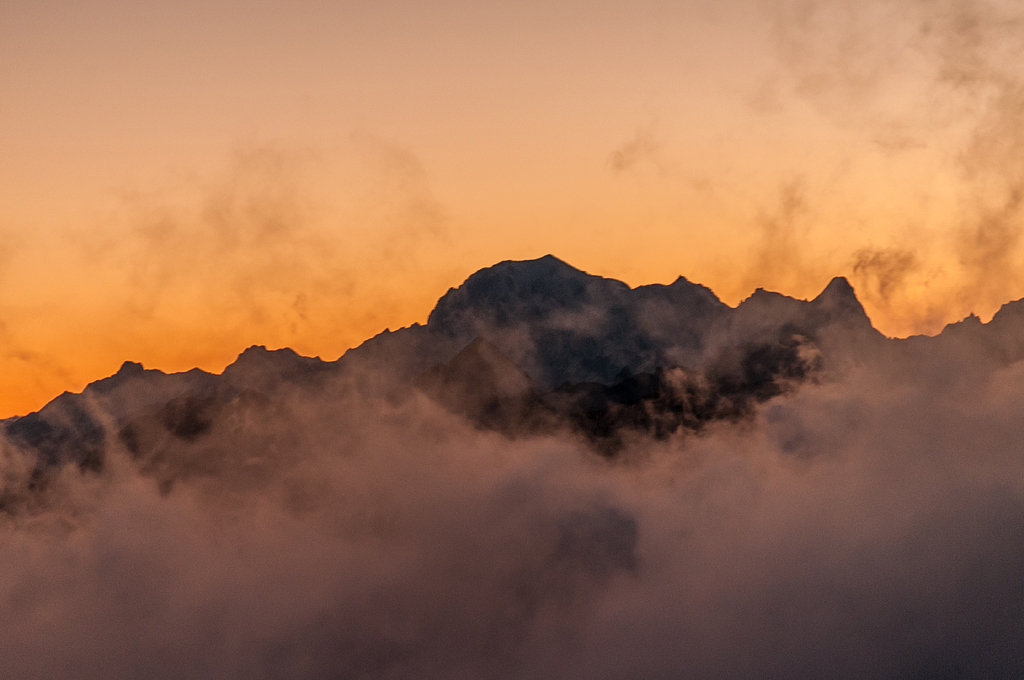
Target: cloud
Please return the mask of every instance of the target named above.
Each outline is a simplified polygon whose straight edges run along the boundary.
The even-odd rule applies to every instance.
[[[0,234],[0,322],[8,328],[0,337],[0,369],[26,375],[13,380],[26,394],[7,393],[1,411],[24,412],[42,405],[43,399],[66,389],[80,390],[89,379],[113,370],[127,357],[171,369],[198,365],[218,370],[248,344],[291,345],[308,354],[337,355],[398,319],[410,323],[428,307],[451,275],[450,253],[453,235],[446,210],[433,193],[429,175],[409,148],[362,132],[337,148],[316,151],[297,145],[266,143],[242,147],[217,171],[204,176],[171,175],[144,188],[124,189],[107,210],[31,239]],[[22,365],[31,360],[33,375]]]
[[[479,434],[420,401],[394,408],[350,397],[320,404],[294,400],[290,405],[235,402],[202,440],[171,442],[163,454],[178,483],[162,488],[136,473],[131,463],[114,452],[104,478],[67,472],[50,482],[46,507],[10,517],[2,533],[13,559],[0,571],[5,603],[0,616],[18,631],[0,644],[18,660],[10,673],[86,677],[125,675],[232,677],[320,677],[386,674],[410,677],[488,673],[515,664],[540,627],[567,627],[615,579],[636,577],[636,520],[598,485],[576,486],[569,477],[580,466],[561,442],[539,441],[510,448],[501,438]],[[55,650],[42,632],[64,633],[65,641]],[[204,457],[188,456],[190,445]]]
[[[748,289],[760,287],[791,291],[795,288],[805,287],[811,282],[826,278],[815,265],[807,243],[807,237],[815,216],[815,209],[808,195],[807,183],[803,178],[797,177],[781,184],[778,192],[776,205],[760,211],[756,224],[760,236],[752,251],[746,258],[743,282]]]
[[[382,398],[363,393],[356,369],[319,384],[283,386],[268,397],[245,393],[218,401],[207,427],[177,434],[157,427],[143,457],[115,432],[108,438],[107,463],[101,472],[68,468],[35,483],[23,499],[6,496],[0,529],[5,558],[0,565],[0,652],[15,677],[405,678],[718,677],[1018,677],[1024,668],[1015,634],[1024,621],[1024,485],[1020,455],[1024,376],[1019,365],[994,362],[969,337],[959,352],[906,354],[913,345],[889,345],[872,359],[773,397],[742,421],[724,421],[662,439],[631,437],[617,463],[595,456],[584,441],[566,433],[510,438],[475,427],[414,391]],[[21,451],[9,441],[2,448],[4,489],[28,488],[32,472]]]
[[[908,241],[915,242],[918,282],[962,312],[992,310],[1008,296],[1024,292],[1024,283],[1017,274],[1021,263],[1020,233],[1024,225],[1020,201],[1024,172],[1021,160],[1024,80],[1017,65],[1024,54],[1024,16],[1018,4],[996,0],[905,0],[901,2],[854,2],[846,0],[786,0],[771,5],[776,48],[794,97],[813,106],[827,121],[875,143],[887,155],[927,153],[932,168],[948,166],[955,175],[939,182],[941,195],[931,198],[934,203],[953,193],[956,203],[940,215],[909,217],[883,248],[891,251],[905,248]],[[852,254],[856,265],[864,268],[860,253]],[[930,188],[920,185],[917,190],[926,195]],[[883,306],[893,302],[882,295]]]
[[[670,166],[664,156],[665,143],[657,136],[653,124],[638,128],[634,136],[610,154],[608,162],[613,171],[617,174],[638,170],[645,167],[652,167],[661,175],[667,174]]]
[[[311,316],[324,320],[336,315],[310,313],[310,306],[340,305],[361,307],[357,298],[373,294],[367,287],[379,283],[381,269],[403,276],[424,266],[419,253],[447,235],[445,212],[431,195],[423,169],[409,151],[366,134],[353,136],[347,158],[339,159],[297,148],[258,147],[239,152],[223,175],[199,184],[182,196],[178,187],[166,195],[136,195],[124,221],[102,236],[105,258],[115,276],[124,274],[130,287],[125,303],[131,314],[146,316],[162,313],[161,306],[179,314],[182,305],[240,326],[274,326],[308,333]],[[367,259],[372,257],[377,265],[368,271]]]
[[[864,248],[854,254],[853,272],[861,280],[868,284],[883,301],[888,301],[892,294],[904,286],[907,277],[918,266],[917,257],[912,251],[898,248]]]

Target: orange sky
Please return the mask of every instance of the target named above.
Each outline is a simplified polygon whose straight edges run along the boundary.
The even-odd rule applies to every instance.
[[[1024,184],[1023,10],[1014,3],[983,0],[746,0],[715,2],[407,1],[343,2],[38,0],[0,4],[0,417],[35,409],[64,389],[78,390],[130,359],[168,371],[200,366],[217,372],[247,345],[286,346],[331,359],[378,331],[424,320],[435,299],[481,266],[553,253],[582,269],[637,284],[672,281],[679,274],[708,285],[732,305],[760,286],[802,297],[815,295],[833,275],[848,275],[879,329],[892,335],[933,332],[973,311],[987,319],[1003,302],[1024,296],[1019,238]]]

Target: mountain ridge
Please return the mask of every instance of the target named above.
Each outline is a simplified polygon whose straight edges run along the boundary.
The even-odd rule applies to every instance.
[[[674,366],[692,378],[691,393],[699,381],[716,386],[734,407],[700,407],[711,413],[749,413],[749,398],[759,401],[788,389],[788,385],[878,356],[903,357],[924,351],[957,352],[964,341],[976,344],[994,361],[1005,363],[1024,358],[1024,300],[1006,303],[986,325],[974,316],[946,327],[941,334],[901,340],[883,337],[873,326],[848,279],[836,277],[812,300],[803,300],[759,288],[733,308],[723,302],[710,289],[680,276],[671,283],[631,287],[618,280],[589,274],[551,255],[533,260],[504,261],[478,271],[440,297],[425,323],[380,333],[332,361],[300,355],[289,348],[271,350],[262,345],[251,345],[218,375],[197,369],[169,374],[126,360],[114,375],[90,383],[81,393],[63,393],[35,413],[1,421],[9,442],[36,450],[48,464],[66,460],[89,466],[113,429],[121,428],[141,414],[157,411],[176,399],[229,401],[243,394],[273,395],[281,389],[317,389],[343,377],[370,394],[402,394],[433,370],[444,385],[446,365],[472,344],[481,342],[468,365],[482,366],[480,356],[503,357],[546,394],[563,385],[602,385],[610,388],[629,375],[659,376]]]

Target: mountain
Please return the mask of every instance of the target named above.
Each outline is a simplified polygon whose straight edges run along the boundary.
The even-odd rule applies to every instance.
[[[440,298],[425,324],[381,333],[332,362],[301,356],[291,350],[250,346],[220,376],[196,370],[168,375],[127,361],[114,376],[89,384],[81,394],[63,393],[38,412],[0,423],[10,443],[35,453],[42,467],[72,462],[85,469],[101,470],[105,448],[115,439],[142,456],[147,442],[202,436],[205,424],[229,404],[245,408],[275,400],[282,390],[315,394],[329,387],[397,399],[416,389],[480,425],[511,434],[569,426],[594,439],[627,427],[657,434],[702,427],[709,420],[745,417],[759,403],[855,362],[892,361],[895,370],[914,370],[924,355],[963,352],[967,343],[995,362],[1007,363],[1024,357],[1024,301],[1006,304],[987,325],[972,317],[947,327],[939,336],[889,340],[875,330],[848,281],[836,277],[814,300],[802,300],[759,289],[733,309],[719,300],[710,289],[680,277],[672,283],[631,287],[619,281],[589,274],[550,255],[535,260],[502,262],[477,272]]]
[[[509,432],[536,427],[536,419],[541,416],[538,385],[524,371],[487,340],[477,337],[447,363],[433,366],[413,382],[416,387],[452,412],[465,416],[482,427]]]
[[[139,363],[126,361],[113,376],[90,383],[81,394],[63,393],[37,412],[6,421],[5,432],[9,441],[36,451],[47,465],[70,461],[87,468],[100,469],[108,431],[117,429],[136,414],[161,407],[170,400],[183,395],[208,395],[219,390],[223,378],[197,369],[169,375],[157,370],[147,370]]]
[[[680,277],[670,285],[655,284],[631,288],[622,282],[588,274],[550,255],[537,260],[500,263],[473,274],[461,286],[449,290],[438,302],[425,325],[380,334],[345,354],[340,361],[355,366],[372,366],[376,373],[406,380],[448,360],[478,336],[488,340],[544,387],[555,387],[566,381],[610,383],[624,370],[634,373],[672,365],[698,366],[715,362],[722,347],[769,342],[796,333],[838,346],[837,339],[847,333],[882,342],[845,278],[835,279],[817,298],[808,302],[760,289],[734,309],[720,301],[710,289]]]

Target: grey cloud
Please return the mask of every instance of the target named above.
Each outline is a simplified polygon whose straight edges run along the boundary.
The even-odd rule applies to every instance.
[[[0,475],[5,493],[0,520],[0,653],[12,677],[267,678],[818,678],[1013,678],[1024,672],[1017,636],[1024,620],[1024,460],[1020,455],[1024,398],[1022,302],[1006,305],[988,325],[973,317],[935,337],[892,341],[873,333],[848,284],[838,278],[809,303],[762,291],[729,314],[735,319],[705,341],[719,359],[743,337],[772,338],[772,323],[812,329],[828,369],[759,400],[743,418],[710,421],[699,431],[681,428],[659,438],[636,429],[613,459],[597,455],[586,439],[566,429],[508,436],[470,421],[416,389],[379,389],[374,352],[356,352],[338,364],[253,347],[221,377],[198,373],[168,376],[130,364],[76,401],[106,428],[102,468],[68,462],[39,475],[30,445],[14,434],[0,442]],[[583,301],[654,307],[663,320],[675,303],[642,290],[633,303],[619,286],[548,260],[499,265],[450,296],[429,323],[477,331],[505,312],[514,339],[536,337],[520,330],[549,319],[563,332],[571,319],[561,307]],[[404,337],[429,332],[420,327],[387,334],[392,362]],[[588,311],[577,340],[605,330]],[[516,395],[530,385],[519,375],[503,388]],[[60,403],[53,410],[74,422],[74,409]]]

